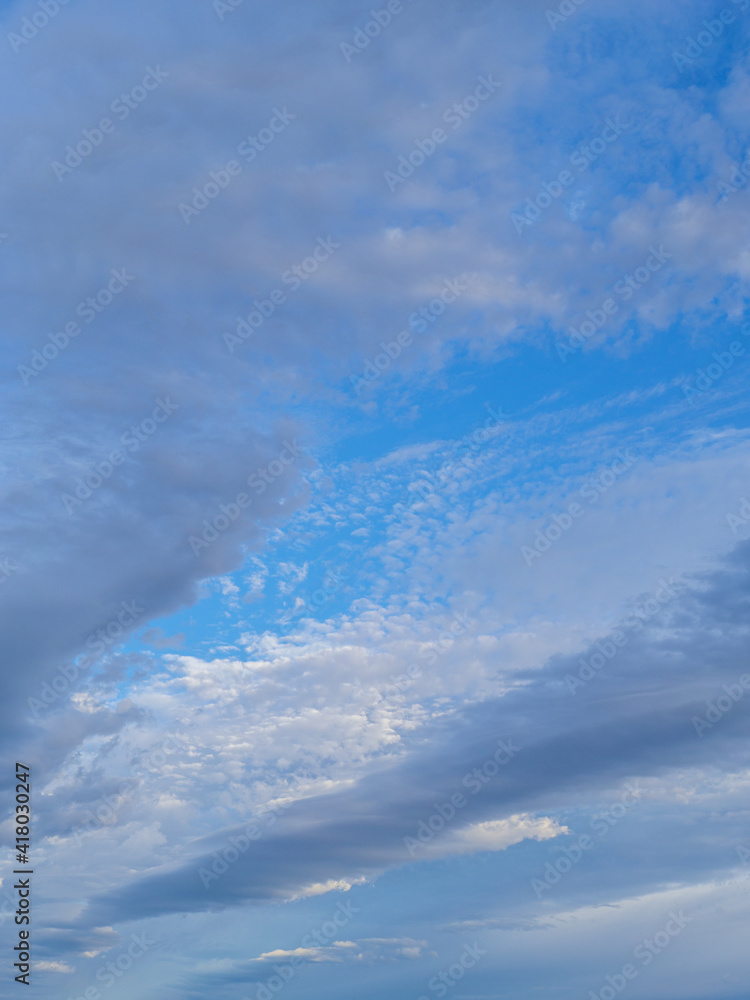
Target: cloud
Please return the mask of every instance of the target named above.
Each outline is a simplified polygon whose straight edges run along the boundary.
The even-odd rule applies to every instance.
[[[362,878],[353,883],[343,880],[329,880],[324,883],[317,883],[303,888],[294,898],[299,899],[326,894],[332,892],[349,891],[353,884],[363,884],[366,880]]]
[[[691,719],[743,671],[744,608],[750,576],[750,546],[742,542],[722,569],[708,575],[633,637],[592,683],[572,697],[564,679],[577,666],[579,657],[555,657],[525,685],[500,697],[461,709],[430,725],[432,740],[400,761],[378,763],[351,788],[297,800],[279,817],[271,830],[231,864],[231,876],[214,878],[207,889],[195,875],[201,866],[210,872],[214,859],[210,852],[92,899],[80,923],[98,923],[162,912],[200,911],[209,907],[292,898],[306,886],[355,882],[420,858],[408,852],[404,837],[418,838],[421,823],[429,824],[439,805],[459,791],[465,800],[454,821],[436,822],[435,844],[460,853],[506,847],[526,837],[545,839],[565,833],[553,811],[618,788],[629,777],[666,775],[678,769],[722,760],[724,768],[740,767],[744,756],[736,741],[750,706],[740,699],[714,728],[710,742],[699,741]],[[504,767],[496,767],[498,739],[517,751]],[[243,833],[243,826],[212,835],[215,846]],[[548,815],[536,821],[519,814],[541,810]],[[679,669],[679,688],[664,682]]]
[[[749,552],[725,523],[746,493],[746,408],[741,359],[690,406],[682,388],[739,334],[747,296],[747,184],[721,200],[718,187],[742,160],[748,87],[747,20],[741,16],[681,73],[672,56],[714,11],[665,0],[656,19],[645,0],[583,5],[553,31],[543,0],[453,2],[436,17],[416,1],[347,60],[342,50],[371,15],[349,0],[236,8],[222,20],[209,0],[186,16],[182,4],[132,2],[126,13],[83,0],[49,17],[0,67],[14,100],[3,111],[5,302],[0,610],[4,639],[3,747],[33,765],[36,836],[54,884],[38,905],[41,972],[71,974],[70,994],[81,995],[128,920],[152,921],[173,945],[162,966],[133,971],[126,992],[238,1000],[258,956],[293,955],[298,915],[366,891],[378,916],[349,940],[309,950],[341,980],[315,980],[309,993],[424,993],[430,948],[444,954],[446,925],[505,935],[538,926],[539,910],[525,884],[635,775],[652,794],[555,892],[567,927],[599,919],[603,905],[642,893],[667,903],[671,884],[705,884],[732,874],[744,821],[746,699],[735,700],[700,736],[694,724],[744,671]],[[529,567],[521,557],[622,449],[638,461]],[[537,935],[523,935],[525,972],[464,985],[466,996],[489,996],[498,980],[521,998],[540,989]],[[198,876],[252,823],[262,835],[208,888]],[[27,0],[2,5],[5,36],[41,12]],[[399,979],[355,980],[357,962],[387,967],[403,958]],[[465,102],[488,73],[503,81],[474,111]],[[484,403],[505,414],[478,448],[467,442],[488,417]],[[503,879],[505,913],[486,897],[483,871]],[[487,773],[501,740],[520,748],[496,774]],[[364,390],[351,380],[387,355],[387,366]],[[123,96],[138,94],[148,73],[161,80],[121,116]],[[646,613],[663,580],[675,581],[675,597]],[[456,278],[467,287],[443,311],[439,291]],[[597,153],[607,120],[629,123]],[[583,960],[564,982],[587,994]],[[416,164],[436,127],[448,138]],[[595,674],[572,692],[582,659]],[[557,347],[575,335],[578,347],[562,362]],[[451,878],[459,866],[468,888],[452,895]],[[423,824],[435,835],[408,853]],[[706,932],[730,970],[729,948]],[[393,351],[404,330],[412,345]]]
[[[71,974],[75,972],[75,968],[63,962],[57,962],[39,961],[34,964],[34,968],[39,971],[54,972],[65,974]]]
[[[491,851],[504,850],[513,844],[529,838],[541,841],[553,838],[570,832],[567,828],[546,817],[536,819],[532,817],[518,815],[511,817],[507,820],[491,821],[472,825],[458,832],[446,845],[445,851],[449,854],[451,845],[459,853],[473,853],[479,851]]]

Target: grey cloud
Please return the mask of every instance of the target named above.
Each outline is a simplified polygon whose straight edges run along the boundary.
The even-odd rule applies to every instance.
[[[722,694],[722,686],[743,674],[746,626],[741,618],[711,611],[716,606],[743,604],[750,589],[750,543],[737,547],[728,566],[689,590],[654,623],[649,625],[588,685],[572,698],[563,679],[579,658],[554,659],[531,683],[499,699],[472,706],[432,729],[430,744],[418,746],[399,764],[380,763],[353,790],[301,801],[290,808],[272,835],[265,835],[231,866],[231,874],[204,887],[196,871],[213,863],[212,853],[244,828],[212,834],[208,851],[175,870],[155,875],[92,901],[86,921],[104,922],[157,913],[199,910],[290,897],[308,884],[343,878],[372,877],[384,869],[410,862],[402,837],[415,836],[417,824],[434,813],[434,803],[447,801],[453,791],[463,791],[468,801],[456,825],[499,818],[523,811],[547,812],[566,808],[619,786],[627,778],[670,774],[681,768],[715,766],[727,771],[747,765],[747,750],[744,741],[750,698],[737,702],[705,740],[699,740],[690,719],[705,710],[705,702]],[[463,777],[492,758],[500,737],[523,749],[476,795],[466,793]],[[659,881],[657,873],[649,869],[648,877]]]

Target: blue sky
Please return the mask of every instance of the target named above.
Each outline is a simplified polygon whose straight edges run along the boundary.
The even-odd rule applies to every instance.
[[[750,536],[746,383],[750,336],[747,176],[750,4],[630,0],[354,4],[351,0],[108,4],[2,2],[4,192],[0,244],[5,267],[0,605],[4,639],[2,719],[4,817],[11,817],[16,759],[33,767],[32,996],[53,1000],[245,1000],[397,997],[461,1000],[690,1000],[747,996],[748,760]],[[23,988],[13,981],[13,821],[4,819],[1,867],[2,998]]]

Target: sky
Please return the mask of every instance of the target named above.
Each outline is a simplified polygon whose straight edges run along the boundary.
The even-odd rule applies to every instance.
[[[750,492],[746,382],[749,359],[750,0],[442,0],[377,0],[200,0],[96,4],[88,0],[2,0],[2,260],[0,620],[3,636],[1,721],[0,998],[143,1000],[443,1000],[746,1000],[750,793]],[[16,761],[31,769],[31,984],[17,975]]]

